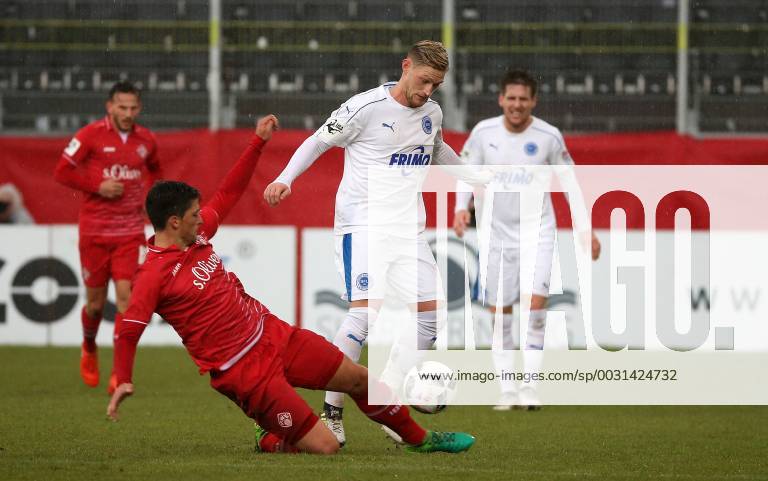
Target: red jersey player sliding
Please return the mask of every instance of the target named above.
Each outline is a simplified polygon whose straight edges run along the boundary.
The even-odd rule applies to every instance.
[[[84,341],[82,346],[80,368],[82,379],[87,386],[96,387],[99,382],[98,360],[95,341],[107,297],[107,287],[110,277],[114,279],[117,311],[116,325],[127,306],[131,288],[131,280],[137,268],[141,249],[145,244],[143,202],[146,191],[156,179],[161,177],[155,137],[149,130],[135,123],[141,111],[140,91],[128,81],[117,82],[111,89],[106,104],[107,116],[88,125],[76,133],[64,150],[53,175],[57,181],[85,193],[79,214],[79,249],[87,301],[81,313]],[[109,389],[113,389],[113,380]]]
[[[347,393],[369,418],[390,428],[400,435],[411,452],[460,452],[470,448],[475,439],[468,434],[426,431],[410,417],[408,408],[400,405],[374,406],[367,403],[369,386],[367,369],[345,357],[337,347],[311,331],[294,327],[279,319],[257,300],[249,296],[235,274],[224,269],[210,242],[222,221],[246,189],[263,146],[278,126],[277,117],[270,115],[258,120],[255,137],[224,180],[215,196],[201,208],[199,191],[185,183],[168,181],[156,183],[147,196],[146,209],[155,231],[149,241],[147,258],[136,274],[130,302],[122,323],[116,327],[114,366],[118,385],[108,405],[107,416],[116,421],[120,403],[133,393],[132,372],[137,343],[153,312],[160,314],[176,331],[202,373],[209,372],[212,387],[233,401],[260,426],[257,449],[266,452],[301,452],[328,454],[336,453],[340,446],[336,438],[295,391],[294,387]],[[373,390],[389,390],[383,383],[372,382]]]

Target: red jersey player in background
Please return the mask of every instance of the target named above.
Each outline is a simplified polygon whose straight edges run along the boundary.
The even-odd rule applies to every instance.
[[[329,454],[337,452],[340,446],[335,436],[318,418],[293,388],[326,389],[349,394],[368,417],[394,430],[416,452],[459,452],[470,448],[475,439],[466,433],[442,433],[426,431],[411,418],[407,407],[398,405],[374,406],[368,404],[368,373],[366,368],[354,363],[336,347],[314,332],[294,327],[279,319],[257,300],[249,296],[235,274],[226,270],[210,242],[220,224],[248,186],[262,148],[279,126],[276,117],[271,115],[258,120],[255,137],[223,181],[215,196],[201,208],[199,191],[185,183],[166,181],[155,184],[147,196],[146,209],[156,234],[149,240],[147,257],[134,278],[133,292],[123,321],[116,326],[114,368],[118,384],[107,408],[107,415],[116,421],[120,403],[133,393],[132,374],[137,342],[155,311],[176,330],[201,373],[209,372],[212,387],[230,399],[259,424],[256,449],[266,452],[303,452]],[[374,389],[388,390],[384,384],[374,382]]]
[[[117,311],[116,324],[127,307],[131,289],[131,280],[137,268],[141,250],[145,244],[143,204],[144,195],[150,185],[161,176],[155,137],[149,130],[135,123],[141,109],[140,92],[130,82],[117,82],[111,89],[106,104],[107,116],[86,126],[77,132],[63,152],[55,170],[54,177],[60,183],[84,192],[79,215],[79,248],[83,280],[86,287],[86,303],[81,313],[84,339],[81,352],[81,377],[86,385],[96,387],[99,382],[98,355],[95,341],[106,301],[108,282],[111,277],[115,284]]]

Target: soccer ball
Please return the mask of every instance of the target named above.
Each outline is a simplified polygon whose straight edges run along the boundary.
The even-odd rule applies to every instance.
[[[419,412],[427,414],[436,414],[445,409],[455,393],[456,382],[454,378],[453,370],[441,363],[433,361],[426,361],[421,366],[412,368],[405,377],[404,384],[404,394],[406,403]]]

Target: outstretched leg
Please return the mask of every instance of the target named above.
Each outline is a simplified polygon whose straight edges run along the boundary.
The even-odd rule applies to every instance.
[[[386,405],[372,405],[368,404],[369,385],[368,380],[368,370],[363,366],[354,363],[349,359],[345,357],[332,379],[328,383],[327,388],[334,391],[345,392],[352,398],[364,414],[377,423],[385,425],[397,433],[408,444],[417,445],[422,443],[426,436],[426,431],[411,418],[407,407],[397,404],[394,395],[386,385],[378,381],[372,382],[372,388],[376,390],[376,398],[392,400]]]

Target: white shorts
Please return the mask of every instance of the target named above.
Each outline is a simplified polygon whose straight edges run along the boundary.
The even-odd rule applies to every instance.
[[[483,283],[483,276],[480,272],[478,299],[488,306],[496,306],[500,295],[501,299],[501,306],[510,306],[520,299],[521,288],[520,284],[521,274],[521,248],[519,244],[508,242],[503,245],[499,242],[492,242],[487,254],[481,250],[480,256],[487,255],[487,264],[481,260],[481,265],[487,265],[487,273]],[[551,230],[542,230],[537,248],[530,246],[522,248],[522,256],[535,257],[535,261],[532,285],[523,286],[522,293],[548,297],[554,248],[554,229]],[[523,278],[531,279],[530,275],[523,274]],[[503,281],[500,290],[499,281]]]
[[[439,272],[434,256],[427,242],[420,236],[416,239],[405,239],[385,234],[363,232],[335,235],[336,265],[344,284],[344,300],[351,301],[370,299],[383,299],[387,296],[396,296],[400,300],[409,304],[419,302],[444,299]]]

